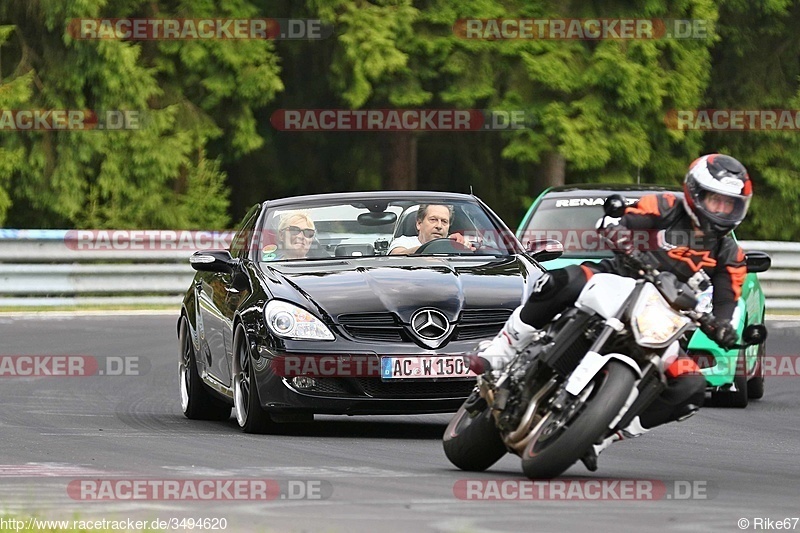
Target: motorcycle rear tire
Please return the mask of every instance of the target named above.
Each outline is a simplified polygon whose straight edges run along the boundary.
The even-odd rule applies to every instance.
[[[586,454],[593,445],[608,432],[609,425],[620,411],[635,383],[635,377],[630,367],[618,361],[610,361],[596,377],[595,388],[579,412],[572,417],[556,434],[532,440],[526,447],[522,455],[522,466],[524,474],[530,479],[547,479],[557,477]]]
[[[495,425],[490,409],[486,405],[479,413],[471,417],[462,404],[448,425],[443,438],[443,445],[445,454],[452,464],[462,470],[469,471],[483,471],[493,465],[508,452]]]

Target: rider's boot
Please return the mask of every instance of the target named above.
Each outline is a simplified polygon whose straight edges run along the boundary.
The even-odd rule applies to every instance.
[[[587,453],[581,460],[589,471],[595,472],[598,467],[597,462],[599,454],[607,448],[613,443],[619,441],[638,437],[650,430],[643,427],[637,415],[628,426],[604,439],[601,443],[593,445]]]
[[[521,307],[517,307],[501,330],[493,340],[480,343],[478,347],[479,351],[475,356],[470,357],[469,364],[471,369],[478,374],[493,370],[501,370],[524,348],[535,339],[540,330],[522,321],[520,317]]]

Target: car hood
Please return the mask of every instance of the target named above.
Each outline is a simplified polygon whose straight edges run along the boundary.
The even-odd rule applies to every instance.
[[[533,264],[519,257],[423,257],[417,258],[382,256],[383,257],[284,263],[262,263],[262,272],[269,281],[268,287],[273,297],[293,301],[329,316],[335,321],[339,315],[347,313],[368,313],[391,312],[397,315],[403,323],[409,323],[413,314],[422,307],[433,307],[443,312],[450,321],[455,321],[463,309],[512,309],[519,305],[530,281],[542,274]]]

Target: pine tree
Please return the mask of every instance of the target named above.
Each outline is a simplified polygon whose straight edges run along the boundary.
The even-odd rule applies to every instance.
[[[138,128],[116,130],[3,132],[0,148],[7,155],[0,166],[0,215],[8,215],[5,223],[23,227],[134,227],[163,228],[224,227],[229,223],[227,178],[221,170],[222,157],[208,158],[207,145],[214,139],[232,159],[259,147],[263,141],[256,131],[253,109],[268,103],[283,87],[272,42],[263,40],[142,41],[113,39],[85,40],[76,35],[72,20],[119,17],[176,18],[189,16],[250,17],[258,12],[247,0],[211,2],[155,2],[140,0],[77,0],[69,3],[8,0],[0,5],[0,19],[14,28],[4,30],[3,71],[5,78],[3,108],[92,110],[101,122],[111,114],[125,112],[138,118]]]

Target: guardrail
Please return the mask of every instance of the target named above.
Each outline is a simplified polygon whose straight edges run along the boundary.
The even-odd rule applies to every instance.
[[[800,311],[800,243],[773,241],[740,241],[740,244],[745,251],[756,250],[767,252],[772,258],[771,268],[765,272],[757,274],[766,298],[766,305],[768,312],[782,311]]]
[[[198,249],[225,248],[230,242],[232,232],[133,230],[84,231],[68,230],[0,230],[0,307],[41,307],[95,305],[172,305],[179,306],[183,295],[190,285],[194,272],[188,261],[189,256]]]
[[[179,305],[183,294],[190,285],[194,272],[187,259],[196,249],[223,248],[229,244],[233,232],[128,231],[0,230],[0,307],[44,307],[74,305]],[[768,311],[800,311],[800,243],[767,241],[740,241],[744,250],[761,250],[772,255],[772,268],[758,275],[766,296]]]

